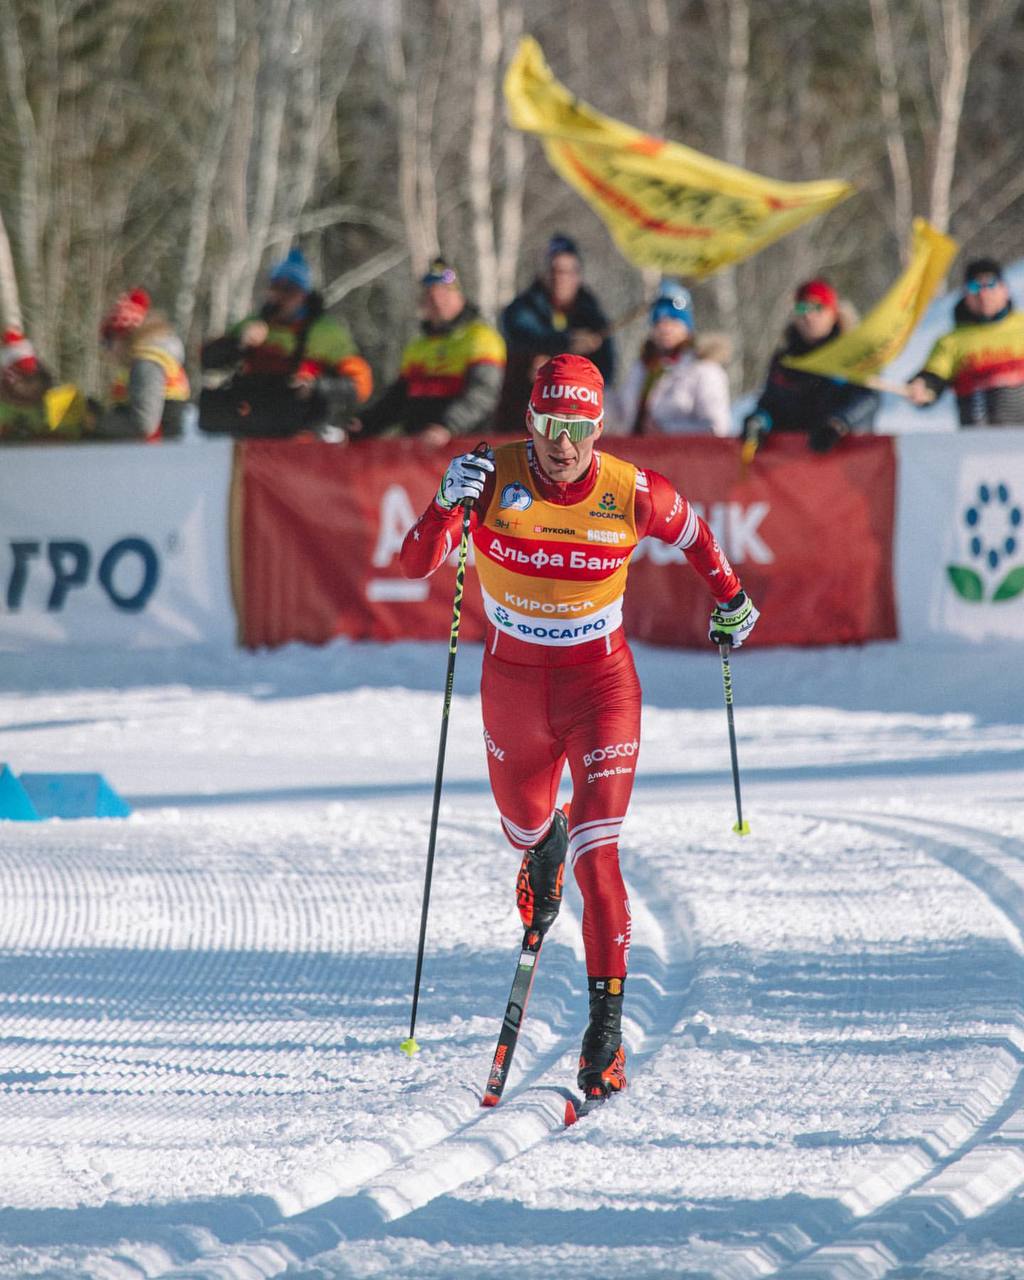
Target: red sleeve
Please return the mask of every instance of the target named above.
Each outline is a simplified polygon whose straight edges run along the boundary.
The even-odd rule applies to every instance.
[[[400,553],[400,567],[406,578],[423,578],[429,576],[441,566],[458,544],[461,535],[462,507],[457,506],[450,510],[443,509],[434,499],[406,535]],[[494,484],[493,476],[488,476],[478,506],[485,511],[492,496]],[[470,529],[475,529],[477,522],[477,514],[475,509],[471,516]]]
[[[741,591],[740,582],[707,523],[660,473],[638,469],[637,489],[634,508],[638,535],[653,537],[682,550],[690,564],[704,581],[717,602],[724,603]]]

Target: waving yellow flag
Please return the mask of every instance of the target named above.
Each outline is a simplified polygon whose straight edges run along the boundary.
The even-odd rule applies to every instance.
[[[506,75],[504,90],[512,125],[541,136],[551,166],[598,212],[624,256],[636,265],[659,267],[664,273],[699,278],[751,255],[852,194],[850,183],[829,180],[795,184],[774,181],[713,159],[680,144],[659,139],[603,115],[577,99],[555,79],[536,40],[523,38]]]
[[[914,219],[911,261],[905,271],[871,312],[853,329],[805,356],[785,358],[783,362],[787,367],[865,385],[875,385],[874,375],[902,350],[957,253],[958,243],[938,231],[923,219]]]

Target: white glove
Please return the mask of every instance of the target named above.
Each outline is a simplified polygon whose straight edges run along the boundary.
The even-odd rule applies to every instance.
[[[759,616],[759,611],[745,593],[740,592],[725,604],[718,604],[712,612],[709,624],[709,639],[716,643],[727,642],[734,648],[740,647],[752,630]]]
[[[490,457],[471,453],[456,456],[450,463],[441,481],[436,497],[437,504],[447,510],[451,510],[454,506],[467,500],[474,502],[481,496],[488,474],[494,472],[494,464]]]

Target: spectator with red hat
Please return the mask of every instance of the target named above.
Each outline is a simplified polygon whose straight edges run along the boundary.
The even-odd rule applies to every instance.
[[[827,280],[818,277],[801,284],[795,292],[792,319],[785,332],[783,343],[772,357],[765,386],[756,405],[742,425],[746,441],[760,443],[771,432],[804,433],[812,450],[824,453],[851,432],[870,431],[879,403],[878,393],[865,387],[790,368],[784,362],[787,358],[808,355],[848,329],[856,322],[852,308],[840,302],[837,292]]]
[[[6,330],[0,339],[0,441],[37,440],[50,435],[45,408],[45,393],[53,384],[52,377],[39,360],[33,346],[21,330],[11,327]]]
[[[189,381],[184,368],[184,347],[165,316],[152,308],[149,295],[143,288],[137,287],[120,295],[101,323],[100,337],[112,368],[107,406],[91,427],[90,434],[99,439],[152,441],[177,438],[182,435],[184,410],[190,395]]]
[[[481,692],[490,781],[505,835],[522,858],[515,889],[527,947],[535,948],[558,914],[566,856],[581,890],[590,1016],[582,1045],[577,1082],[589,1100],[602,1098],[626,1085],[621,1023],[631,926],[629,904],[619,865],[618,842],[631,794],[640,736],[641,692],[621,621],[628,564],[641,539],[648,535],[682,550],[715,601],[708,632],[726,634],[737,647],[749,636],[758,614],[703,519],[664,476],[595,449],[603,430],[604,380],[592,360],[564,353],[541,366],[534,380],[526,415],[529,438],[501,445],[489,457],[463,453],[448,465],[434,500],[406,536],[401,553],[402,569],[409,577],[425,577],[444,564],[460,534],[463,501],[473,501],[471,524],[487,625]],[[565,809],[555,807],[559,781],[568,763],[574,794]]]

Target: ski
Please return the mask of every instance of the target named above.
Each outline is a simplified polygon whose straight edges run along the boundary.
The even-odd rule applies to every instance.
[[[494,1107],[500,1102],[512,1061],[533,983],[544,936],[534,930],[527,930],[524,935],[496,1049],[481,1104],[486,1107]]]

